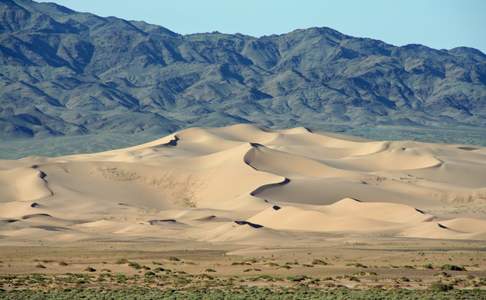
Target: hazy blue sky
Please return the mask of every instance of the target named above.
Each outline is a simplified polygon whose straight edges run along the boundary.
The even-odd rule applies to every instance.
[[[134,1],[106,0],[55,0],[55,2],[79,11],[87,11],[103,16],[115,16],[132,20],[142,20],[155,24],[161,25],[179,33],[188,33],[218,31],[228,33],[241,33],[256,36],[288,32],[298,28],[304,28],[316,26],[326,26],[353,36],[376,38],[395,45],[418,43],[437,48],[451,48],[459,46],[475,47],[486,53],[486,0],[321,0],[159,0],[138,0]]]

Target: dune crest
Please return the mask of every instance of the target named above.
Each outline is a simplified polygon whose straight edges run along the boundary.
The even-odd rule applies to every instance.
[[[97,153],[50,158],[32,157],[15,161],[0,161],[0,232],[4,242],[37,239],[68,241],[88,239],[137,239],[144,238],[244,244],[286,243],[290,239],[313,242],[318,238],[355,236],[374,237],[486,240],[486,171],[486,152],[482,147],[471,150],[466,146],[421,143],[409,141],[372,141],[332,134],[316,133],[302,127],[282,130],[271,130],[251,125],[241,124],[220,128],[190,128],[138,146]]]
[[[251,221],[273,229],[325,232],[387,232],[391,233],[396,232],[402,228],[406,228],[420,223],[429,221],[434,217],[418,211],[414,208],[402,204],[386,203],[365,203],[355,199],[345,198],[333,204],[325,206],[302,206],[298,207],[292,206],[283,206],[278,209],[273,208],[268,208],[249,219]]]

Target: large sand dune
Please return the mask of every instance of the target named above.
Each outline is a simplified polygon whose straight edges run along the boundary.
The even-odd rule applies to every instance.
[[[322,242],[327,238],[357,237],[451,239],[486,239],[486,149],[458,145],[430,144],[408,141],[371,141],[332,134],[313,133],[304,128],[269,130],[250,125],[237,125],[223,128],[191,128],[139,146],[99,153],[50,158],[30,157],[14,161],[0,161],[0,240],[3,244],[34,241],[121,240],[192,240],[202,242],[254,245]]]

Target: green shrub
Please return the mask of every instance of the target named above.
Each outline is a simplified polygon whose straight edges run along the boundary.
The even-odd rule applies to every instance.
[[[290,281],[295,282],[300,282],[308,279],[310,278],[304,275],[296,275],[294,276],[289,276],[286,278]]]
[[[426,265],[425,263],[423,267],[426,269],[434,269],[434,267],[431,263],[427,263]]]
[[[453,285],[440,282],[434,282],[430,287],[431,290],[435,291],[444,292],[449,291],[453,289]]]
[[[442,270],[457,271],[466,271],[465,267],[457,265],[446,264],[441,267]]]
[[[153,277],[157,275],[155,273],[151,271],[146,271],[148,272],[145,272],[144,276],[147,277]]]
[[[127,279],[127,276],[125,274],[121,273],[117,273],[115,276],[116,281],[119,283],[126,283]]]
[[[142,267],[139,263],[130,261],[129,263],[128,261],[128,265],[133,268],[137,270],[140,270]]]

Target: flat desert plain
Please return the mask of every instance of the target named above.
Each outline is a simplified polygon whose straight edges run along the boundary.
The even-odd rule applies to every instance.
[[[372,141],[334,134],[313,132],[305,128],[270,130],[251,125],[236,125],[222,128],[190,128],[142,145],[99,153],[54,157],[27,157],[20,160],[0,160],[0,288],[6,291],[25,287],[44,289],[55,287],[105,285],[112,287],[122,286],[129,282],[149,287],[183,288],[190,286],[258,286],[290,288],[296,285],[357,288],[411,288],[426,289],[438,283],[440,288],[482,289],[486,283],[486,148],[463,145],[433,144],[410,141]]]

